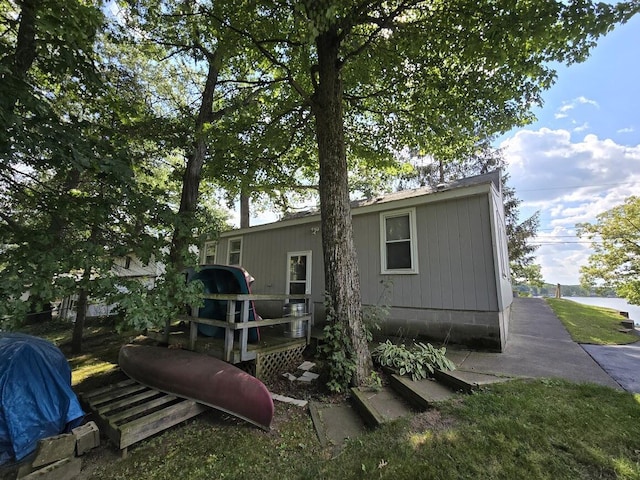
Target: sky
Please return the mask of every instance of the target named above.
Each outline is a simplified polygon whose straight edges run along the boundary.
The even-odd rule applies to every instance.
[[[577,223],[595,221],[598,214],[624,202],[630,195],[640,195],[640,15],[636,15],[632,20],[600,39],[587,60],[580,64],[559,67],[556,84],[543,94],[544,105],[534,110],[537,121],[524,128],[511,131],[498,140],[497,145],[503,149],[510,176],[509,185],[515,188],[517,197],[521,199],[520,220],[527,218],[536,211],[540,211],[540,226],[537,237],[531,241],[540,245],[536,253],[537,263],[541,265],[544,280],[549,283],[578,284],[580,266],[585,265],[592,250],[586,240],[575,236]]]

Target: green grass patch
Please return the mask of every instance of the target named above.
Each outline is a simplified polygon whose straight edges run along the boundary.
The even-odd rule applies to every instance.
[[[120,458],[114,446],[107,443],[83,455],[84,478],[102,480],[138,479],[142,480],[209,479],[394,479],[414,478],[419,479],[551,479],[601,478],[640,479],[640,396],[595,385],[578,385],[558,380],[514,381],[494,385],[478,393],[439,404],[438,408],[392,423],[349,440],[340,454],[335,456],[332,447],[321,446],[307,409],[276,402],[276,414],[271,431],[265,432],[246,423],[213,410],[131,447],[127,459]],[[94,325],[89,328],[83,355],[68,356],[80,389],[117,381],[113,373],[120,345],[129,341],[131,337],[106,332],[108,326]],[[56,333],[49,325],[48,338],[67,338],[63,332]]]
[[[73,322],[57,320],[25,326],[20,330],[25,333],[43,338],[53,343],[60,348],[67,358],[72,371],[72,383],[74,387],[80,386],[87,381],[99,385],[109,380],[111,375],[117,370],[117,360],[120,347],[129,342],[136,336],[138,332],[117,333],[113,324],[113,320],[109,318],[93,318],[87,320],[83,334],[82,353],[75,355],[71,353],[71,342],[73,327]]]
[[[350,440],[342,453],[332,459],[330,450],[321,447],[308,414],[305,409],[277,404],[277,423],[271,432],[265,432],[215,414],[208,414],[166,432],[131,449],[129,457],[97,468],[92,478],[108,480],[129,479],[172,480],[176,478],[203,479],[360,479],[364,478],[511,479],[640,478],[640,406],[638,397],[596,385],[576,385],[561,381],[518,381],[493,386],[486,391],[443,404],[438,409],[393,423]]]
[[[548,298],[546,300],[568,331],[574,341],[581,343],[610,345],[631,343],[640,340],[634,333],[623,333],[619,331],[623,317],[615,310],[602,307],[584,305],[567,299]]]

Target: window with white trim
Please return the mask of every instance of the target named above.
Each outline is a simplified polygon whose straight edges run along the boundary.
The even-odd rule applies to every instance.
[[[508,257],[507,238],[505,221],[497,208],[495,211],[495,216],[497,224],[497,234],[498,240],[497,244],[500,272],[502,277],[506,279],[510,279],[510,267]]]
[[[227,265],[241,265],[242,255],[242,237],[230,238],[228,242],[228,246]]]
[[[311,250],[302,252],[289,252],[287,255],[287,291],[284,293],[293,294],[311,294],[311,280],[312,254]],[[291,303],[302,302],[304,300],[295,300]]]
[[[418,273],[418,264],[416,230],[416,215],[415,208],[390,212],[384,212],[380,214],[381,242],[381,274],[414,274]]]
[[[217,241],[207,241],[204,245],[204,249],[202,259],[202,263],[206,265],[211,264],[215,264],[216,262],[217,245]]]

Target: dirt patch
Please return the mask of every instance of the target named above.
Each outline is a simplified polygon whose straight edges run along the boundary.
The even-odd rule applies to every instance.
[[[410,430],[414,432],[434,431],[435,432],[449,430],[456,426],[458,422],[455,418],[443,415],[439,410],[432,409],[427,411],[415,414],[410,421]]]

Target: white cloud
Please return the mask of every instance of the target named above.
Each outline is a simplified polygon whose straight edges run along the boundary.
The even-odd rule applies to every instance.
[[[568,102],[563,102],[563,105],[559,107],[554,115],[554,119],[561,119],[569,117],[569,112],[573,111],[580,105],[589,105],[599,109],[599,104],[594,100],[587,98],[583,96],[580,96]]]
[[[585,264],[590,252],[589,245],[574,237],[576,223],[594,222],[596,215],[622,203],[626,198],[640,191],[640,145],[632,146],[621,145],[609,139],[600,139],[591,133],[580,140],[573,140],[570,131],[542,128],[538,130],[521,130],[500,145],[503,149],[510,174],[510,185],[516,189],[516,194],[523,202],[521,206],[521,218],[525,218],[538,209],[541,219],[540,234],[536,241],[542,243],[537,253],[538,261],[541,265],[544,279],[552,283],[578,283],[579,266]]]
[[[589,124],[586,122],[581,125],[574,128],[573,131],[574,132],[581,132],[585,130],[589,129]]]
[[[591,105],[597,108],[599,108],[599,104],[594,100],[589,99],[583,96],[581,96],[574,99],[574,102],[576,102],[579,104],[586,104]]]
[[[626,128],[622,128],[616,131],[618,133],[632,133],[636,130],[632,127],[624,127]]]

